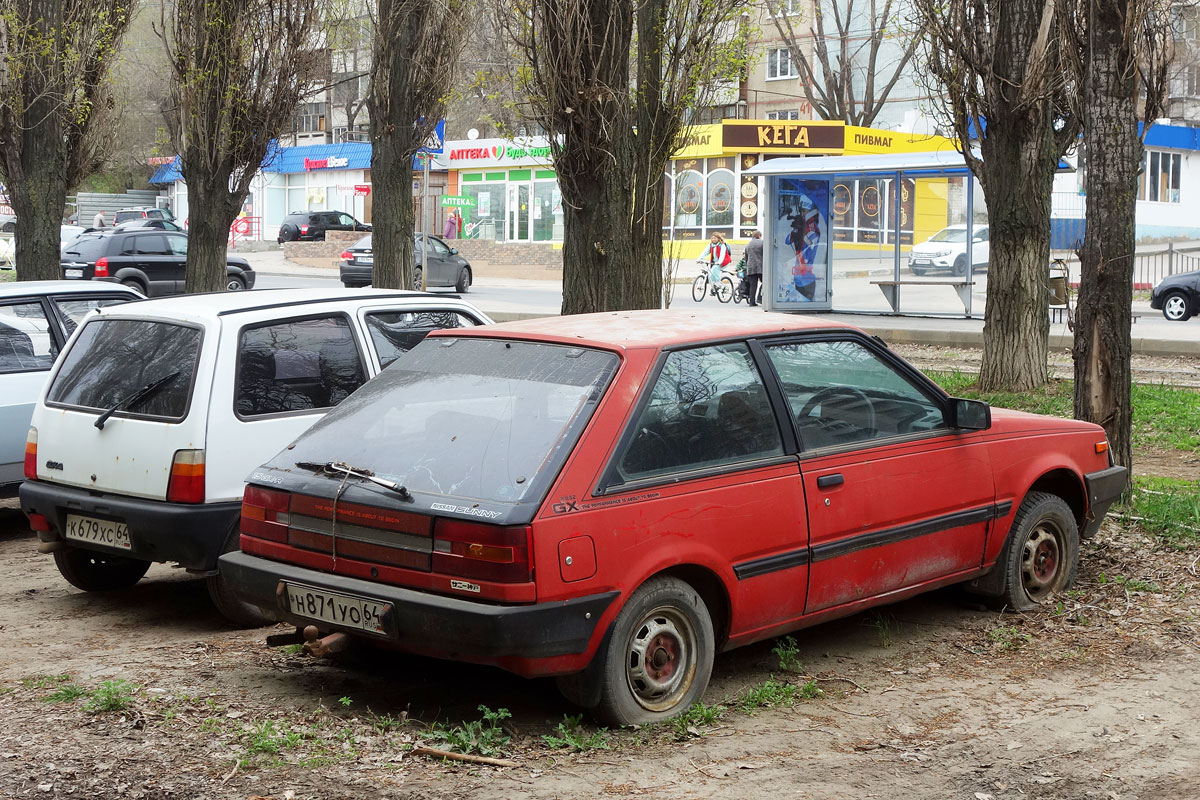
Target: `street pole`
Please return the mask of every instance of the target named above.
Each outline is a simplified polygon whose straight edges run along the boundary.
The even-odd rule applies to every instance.
[[[423,165],[422,200],[421,208],[422,226],[422,235],[421,239],[422,247],[421,261],[422,267],[422,284],[420,288],[424,289],[428,279],[427,258],[428,250],[426,220],[428,213],[429,166],[430,154],[421,150]]]

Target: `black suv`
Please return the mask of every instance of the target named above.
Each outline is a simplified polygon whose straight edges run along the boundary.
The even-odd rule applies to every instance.
[[[152,297],[183,293],[185,286],[185,271],[188,237],[178,232],[141,228],[119,228],[82,234],[62,248],[61,265],[64,279],[90,279],[121,283]],[[253,288],[255,281],[255,274],[245,259],[227,255],[227,289],[233,291]]]
[[[174,222],[175,218],[170,210],[151,206],[131,207],[118,210],[111,221],[114,226],[126,221],[142,219],[156,219]]]
[[[282,222],[277,239],[279,243],[290,241],[323,241],[327,231],[371,231],[371,225],[357,221],[354,217],[339,211],[308,211],[288,214]]]

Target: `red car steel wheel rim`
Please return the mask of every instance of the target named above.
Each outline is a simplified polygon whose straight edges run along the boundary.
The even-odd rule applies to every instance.
[[[695,674],[697,636],[690,620],[677,609],[669,607],[660,607],[647,614],[635,629],[627,646],[626,672],[628,683],[633,696],[642,707],[652,711],[668,710],[678,704],[692,684]]]
[[[1056,588],[1059,581],[1062,561],[1061,552],[1061,533],[1055,527],[1043,522],[1031,534],[1025,544],[1022,565],[1022,578],[1026,593],[1034,601],[1041,601]]]

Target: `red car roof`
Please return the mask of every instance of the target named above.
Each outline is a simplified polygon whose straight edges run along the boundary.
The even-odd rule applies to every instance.
[[[668,347],[690,343],[794,331],[840,329],[859,330],[852,325],[808,316],[779,313],[759,313],[744,315],[678,309],[625,311],[537,318],[477,328],[435,330],[431,335],[460,335],[531,339],[621,350]]]

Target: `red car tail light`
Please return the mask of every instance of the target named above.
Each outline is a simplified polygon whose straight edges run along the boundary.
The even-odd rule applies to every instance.
[[[181,503],[203,503],[205,498],[205,450],[177,450],[173,461],[167,491],[167,501]]]
[[[28,480],[37,480],[37,440],[38,436],[36,427],[31,427],[28,431],[24,454],[24,463],[23,470],[24,478]]]
[[[289,509],[291,494],[250,485],[246,487],[243,498],[241,524],[242,533],[252,536],[279,542],[288,542]]]
[[[102,257],[96,260],[94,271],[94,277],[109,277],[109,265],[107,257]]]
[[[354,256],[352,252],[348,251],[343,251],[340,255],[341,260],[349,261],[353,260]]]
[[[505,527],[446,519],[439,519],[435,522],[432,566],[434,572],[501,582],[530,582],[532,572],[530,539],[532,531],[530,526]]]

